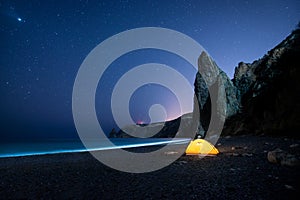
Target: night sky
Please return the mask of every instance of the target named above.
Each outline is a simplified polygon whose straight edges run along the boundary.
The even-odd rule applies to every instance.
[[[234,68],[240,61],[251,62],[259,58],[281,41],[295,28],[300,18],[300,1],[229,1],[187,1],[182,0],[158,1],[153,0],[133,1],[128,0],[82,1],[10,1],[0,0],[0,85],[1,98],[0,111],[1,129],[0,134],[1,140],[10,139],[18,140],[23,139],[50,138],[77,138],[72,116],[72,91],[75,78],[80,65],[91,50],[107,38],[125,30],[141,27],[162,27],[179,31],[191,37],[201,44],[209,53],[220,67],[232,78],[234,72]],[[124,55],[110,66],[99,83],[96,95],[96,108],[99,122],[104,127],[104,131],[109,132],[112,128],[116,128],[109,107],[109,99],[114,85],[118,79],[132,67],[144,63],[155,62],[167,64],[180,72],[193,84],[196,71],[183,60],[169,53],[161,51],[142,50]],[[149,122],[148,110],[151,105],[157,103],[164,105],[167,111],[167,119],[173,119],[181,114],[175,96],[164,87],[152,83],[139,88],[133,95],[129,106],[132,117],[136,122]]]

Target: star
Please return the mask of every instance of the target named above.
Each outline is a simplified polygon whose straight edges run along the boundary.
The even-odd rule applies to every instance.
[[[22,22],[24,23],[27,22],[23,19],[19,17],[17,19],[18,22]]]

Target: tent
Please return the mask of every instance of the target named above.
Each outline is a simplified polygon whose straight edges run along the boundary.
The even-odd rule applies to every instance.
[[[187,154],[185,155],[197,155],[201,154],[206,155],[217,155],[219,152],[217,148],[215,147],[209,142],[203,139],[194,139],[196,140],[192,140],[188,146],[185,153]]]

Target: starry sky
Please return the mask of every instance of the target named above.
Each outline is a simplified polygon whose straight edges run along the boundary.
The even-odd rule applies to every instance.
[[[234,68],[240,61],[251,62],[259,58],[281,41],[295,28],[300,19],[300,2],[277,0],[272,1],[260,0],[247,1],[239,0],[210,1],[190,0],[145,0],[141,1],[121,0],[106,0],[94,1],[90,0],[74,1],[44,0],[46,1],[32,0],[28,1],[0,0],[0,90],[1,94],[0,113],[1,128],[0,135],[2,140],[6,139],[65,138],[72,138],[77,136],[72,116],[72,89],[77,72],[81,64],[90,51],[100,43],[109,37],[126,30],[141,27],[162,27],[179,31],[191,37],[201,44],[209,53],[221,69],[227,73],[229,77],[233,78]],[[150,62],[164,63],[172,66],[186,77],[192,85],[197,71],[182,60],[175,56],[165,52],[146,50],[132,52],[113,63],[99,83],[96,95],[96,107],[99,123],[103,125],[104,131],[109,132],[115,125],[109,107],[109,100],[114,84],[130,67],[140,64]],[[150,122],[147,113],[150,105],[159,102],[166,107],[168,118],[174,118],[180,114],[177,101],[173,94],[159,85],[151,84],[141,87],[135,92],[129,106],[134,121]]]

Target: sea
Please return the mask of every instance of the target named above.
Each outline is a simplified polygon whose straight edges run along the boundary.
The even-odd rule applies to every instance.
[[[122,149],[139,147],[163,145],[172,144],[172,145],[189,143],[192,140],[188,138],[112,138],[109,143],[105,140],[95,142],[91,141],[88,146],[90,148],[86,148],[80,140],[70,140],[72,139],[64,140],[50,140],[32,141],[12,142],[0,143],[0,158],[25,156],[42,155],[50,154],[67,153],[82,152],[103,150],[116,149]]]

